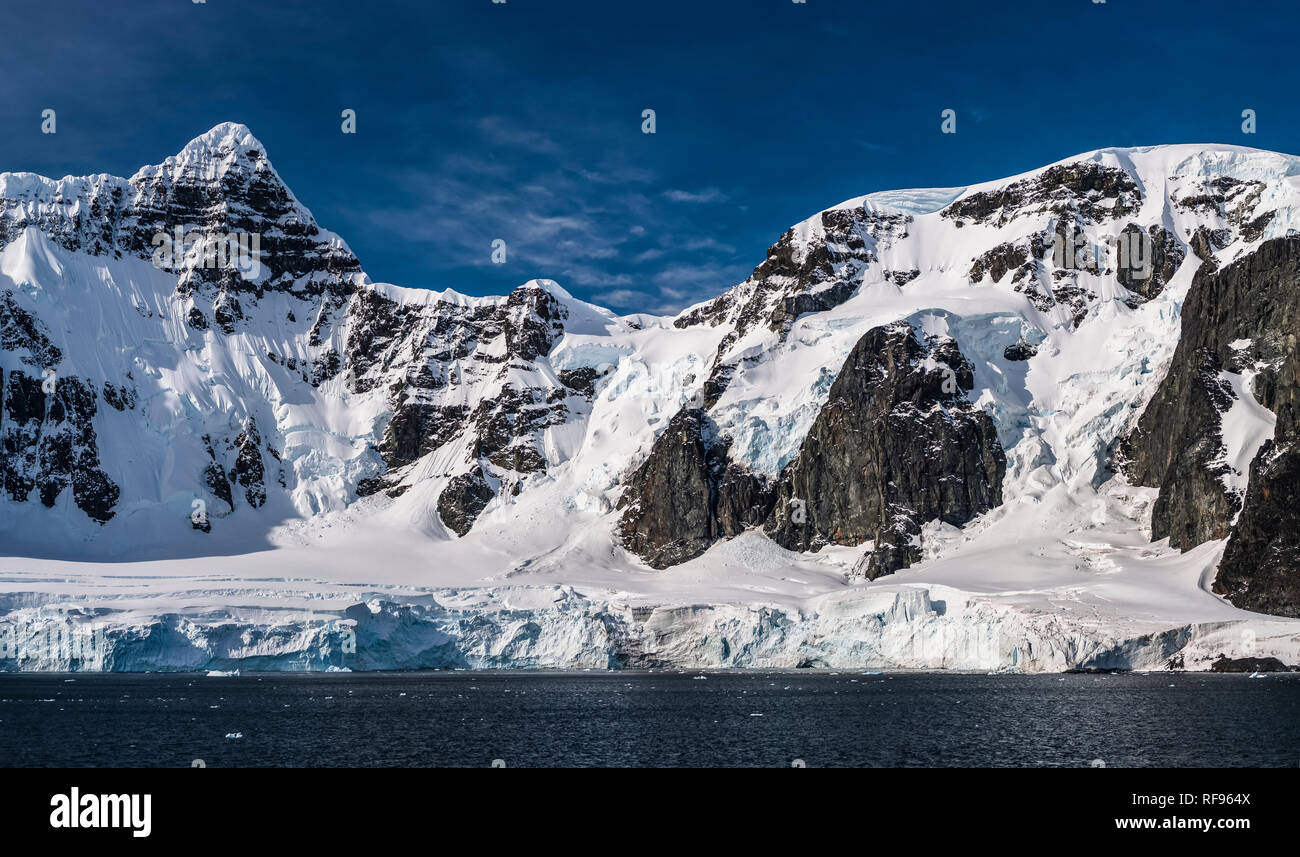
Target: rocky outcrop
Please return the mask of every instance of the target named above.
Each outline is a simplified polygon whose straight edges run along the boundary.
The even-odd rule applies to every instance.
[[[719,539],[730,538],[764,522],[772,505],[772,487],[765,477],[728,460],[728,444],[703,409],[688,406],[679,411],[657,438],[647,459],[629,476],[617,507],[624,510],[620,523],[620,535],[625,548],[643,558],[652,568],[666,568],[697,557]]]
[[[404,466],[439,448],[462,431],[468,410],[462,405],[439,405],[413,400],[405,390],[398,394],[394,406],[393,415],[385,431],[379,450],[389,468]]]
[[[350,387],[359,393],[385,388],[392,412],[377,448],[388,471],[382,478],[368,478],[363,489],[367,495],[400,485],[408,465],[456,440],[466,449],[456,485],[442,496],[466,496],[473,506],[492,485],[545,469],[549,465],[543,435],[547,428],[568,423],[575,409],[589,405],[596,376],[594,369],[558,375],[553,383],[538,368],[564,331],[567,309],[543,283],[533,282],[517,288],[502,301],[436,301],[426,305],[404,306],[376,291],[362,291],[349,307],[347,344],[342,358]],[[477,510],[453,516],[455,533],[465,521],[472,526]]]
[[[1289,666],[1276,657],[1254,657],[1230,658],[1221,655],[1210,667],[1210,671],[1220,673],[1280,673],[1300,671],[1300,667]]]
[[[620,525],[620,534],[625,548],[641,557],[653,568],[666,568],[699,556],[718,539],[719,528],[714,511],[717,480],[722,463],[717,452],[715,429],[702,409],[682,408],[656,440],[649,455],[628,481],[629,486],[620,499],[619,507],[624,509]]]
[[[0,294],[0,350],[18,352],[20,360],[27,365],[40,369],[56,367],[62,360],[62,351],[50,341],[47,332],[36,318],[16,303],[13,292],[8,290]]]
[[[257,427],[256,420],[250,419],[247,428],[237,436],[235,441],[236,453],[235,465],[230,475],[230,481],[244,488],[245,498],[250,506],[254,508],[262,507],[266,500],[265,469],[262,454],[262,439]]]
[[[209,459],[208,463],[203,473],[203,484],[213,496],[225,503],[227,510],[233,511],[234,505],[233,491],[229,480],[224,469],[218,460],[217,453],[210,436],[204,434],[203,439]]]
[[[1143,413],[1134,432],[1120,446],[1126,473],[1135,484],[1162,488],[1153,509],[1152,538],[1169,538],[1172,548],[1188,549],[1207,540],[1226,537],[1234,515],[1240,510],[1240,498],[1229,495],[1223,479],[1229,474],[1222,434],[1222,418],[1235,399],[1230,386],[1220,378],[1224,365],[1217,348],[1180,346],[1168,375]]]
[[[718,530],[721,536],[729,539],[739,535],[748,529],[765,523],[771,511],[775,497],[775,484],[764,475],[755,472],[736,462],[728,462],[718,479],[715,508]]]
[[[120,489],[101,468],[93,420],[97,411],[97,394],[93,386],[78,377],[36,379],[21,371],[0,372],[0,481],[10,500],[25,501],[34,494],[45,507],[53,507],[64,490],[71,488],[73,503],[88,516],[102,525],[114,516]]]
[[[1174,234],[1158,225],[1152,225],[1145,231],[1138,225],[1130,223],[1123,230],[1116,248],[1115,272],[1117,281],[1134,295],[1131,305],[1136,306],[1151,300],[1158,296],[1173,278],[1186,256],[1186,249]]]
[[[881,211],[866,205],[856,208],[836,208],[821,213],[806,234],[800,227],[790,229],[768,250],[765,260],[753,270],[750,280],[680,317],[673,323],[680,328],[701,324],[735,324],[735,338],[743,337],[750,328],[762,324],[777,332],[788,332],[789,324],[801,314],[828,310],[846,300],[856,288],[850,286],[868,266],[879,261],[879,252],[908,237],[909,214]],[[920,273],[916,271],[902,274],[905,283]]]
[[[620,529],[624,546],[658,569],[697,557],[719,539],[735,536],[758,524],[778,543],[792,550],[816,551],[827,545],[875,544],[859,571],[872,579],[918,561],[921,525],[937,519],[957,526],[1000,504],[1005,458],[991,418],[964,398],[973,385],[972,367],[949,338],[922,341],[907,321],[873,329],[862,337],[832,384],[827,401],[794,460],[774,483],[728,459],[728,445],[704,410],[688,407],[680,411],[656,440],[648,458],[627,478]]]
[[[1300,618],[1300,446],[1293,413],[1280,419],[1277,437],[1265,444],[1251,466],[1249,487],[1240,517],[1232,532],[1216,577],[1214,589],[1240,607],[1258,612]],[[1287,371],[1289,385],[1297,385],[1296,369],[1293,364]]]
[[[104,401],[118,411],[134,410],[136,404],[136,393],[133,387],[115,385],[110,381],[105,381],[104,386]],[[129,373],[127,379],[131,381]]]
[[[1026,341],[1023,337],[1016,342],[1006,347],[1003,354],[1004,359],[1014,362],[1026,361],[1032,359],[1038,352],[1038,346]]]
[[[1098,222],[1119,217],[1136,209],[1142,198],[1136,183],[1128,173],[1120,169],[1091,162],[1079,162],[1050,167],[1034,176],[996,189],[966,195],[949,205],[943,212],[943,216],[960,222],[972,222],[1000,226],[1025,213],[1050,211],[1063,214],[1076,213],[1088,222]]]
[[[497,495],[481,467],[454,477],[440,495],[437,504],[438,514],[445,525],[459,536],[464,536],[469,532],[478,516],[486,506]]]
[[[994,248],[975,260],[969,274],[971,281],[977,283],[987,275],[996,283],[1001,281],[1009,271],[1017,270],[1016,282],[1036,269],[1030,261],[1030,253],[1027,248],[1009,243],[1004,243]]]
[[[1205,264],[1194,280],[1182,311],[1182,335],[1166,377],[1120,450],[1121,465],[1135,483],[1161,489],[1153,512],[1152,537],[1169,537],[1172,546],[1187,549],[1210,539],[1229,538],[1214,587],[1240,607],[1279,615],[1300,616],[1300,427],[1297,423],[1297,398],[1300,394],[1300,366],[1297,362],[1297,332],[1300,324],[1300,238],[1266,241],[1256,252],[1218,271]],[[1250,466],[1248,488],[1244,497],[1230,490],[1224,478],[1234,473],[1227,460],[1222,417],[1237,398],[1225,375],[1252,375],[1250,388],[1257,401],[1276,416],[1273,438],[1262,445]]]
[[[999,505],[1006,460],[991,418],[964,398],[973,385],[972,368],[951,339],[921,340],[907,321],[871,329],[857,344],[833,383],[827,401],[793,461],[781,473],[776,502],[764,529],[776,541],[789,549],[815,551],[829,544],[854,546],[874,541],[874,552],[860,571],[871,579],[907,566],[918,559],[920,525],[936,519],[958,526]]]

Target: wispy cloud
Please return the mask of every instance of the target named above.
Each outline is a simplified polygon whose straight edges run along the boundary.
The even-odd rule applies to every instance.
[[[408,204],[371,211],[370,220],[402,241],[428,247],[430,265],[434,270],[500,269],[503,290],[530,277],[548,276],[617,310],[671,312],[722,291],[743,277],[744,266],[736,264],[734,247],[708,235],[697,207],[729,198],[721,189],[648,191],[658,179],[647,167],[586,163],[552,139],[501,117],[484,117],[472,124],[484,148],[483,154],[448,153],[428,169],[408,169],[399,179]],[[492,255],[495,240],[506,241],[506,265],[496,265]],[[655,201],[662,198],[687,206],[667,206]]]
[[[695,204],[709,204],[725,202],[728,198],[727,194],[716,188],[710,188],[695,192],[677,189],[671,189],[664,192],[664,196],[671,201],[675,202]]]
[[[871,152],[890,152],[895,151],[895,147],[892,145],[858,139],[853,139],[854,144],[861,148]]]
[[[516,148],[537,154],[558,155],[561,150],[559,145],[549,137],[533,129],[522,127],[510,120],[499,116],[486,116],[477,120],[478,129],[488,143],[495,146]]]

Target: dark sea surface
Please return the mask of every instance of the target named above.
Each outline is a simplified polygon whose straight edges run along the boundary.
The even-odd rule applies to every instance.
[[[189,767],[200,758],[207,767],[300,766],[486,766],[529,767],[559,766],[956,767],[1297,767],[1300,763],[1300,675],[1247,676],[1210,674],[1010,675],[833,673],[803,671],[704,673],[554,673],[248,674],[234,678],[184,674],[0,674],[0,766]]]

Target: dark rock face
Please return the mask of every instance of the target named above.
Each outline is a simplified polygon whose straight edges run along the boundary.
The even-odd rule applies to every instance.
[[[699,556],[720,538],[732,538],[758,524],[778,543],[793,550],[815,551],[829,544],[856,545],[875,540],[876,549],[859,570],[873,579],[918,561],[920,525],[936,518],[957,526],[1000,504],[1005,459],[991,418],[966,400],[963,392],[973,387],[973,369],[950,338],[922,343],[908,322],[870,330],[858,343],[829,391],[829,398],[796,456],[774,484],[728,459],[728,444],[702,409],[683,408],[656,441],[648,457],[627,480],[620,530],[624,546],[655,568],[665,568]]]
[[[352,392],[385,390],[392,414],[376,447],[387,472],[358,486],[358,493],[398,495],[409,486],[402,484],[411,464],[457,440],[467,451],[440,500],[440,512],[451,530],[464,536],[502,483],[519,488],[523,476],[548,468],[543,432],[570,421],[575,408],[589,406],[597,375],[592,369],[575,370],[539,384],[523,384],[518,377],[538,372],[538,366],[563,334],[568,310],[543,284],[529,282],[498,302],[435,301],[428,304],[402,305],[377,291],[360,290],[348,306],[346,344],[336,363],[313,373],[330,378],[341,373]],[[467,394],[467,389],[484,384],[493,391],[487,397]],[[459,497],[470,505],[454,511],[449,504]]]
[[[1025,212],[1053,211],[1064,214],[1076,211],[1090,222],[1097,222],[1118,217],[1137,208],[1142,198],[1135,181],[1123,170],[1088,162],[1081,162],[1052,167],[1035,176],[992,191],[976,193],[958,200],[943,211],[944,218],[1001,226]]]
[[[265,470],[261,452],[262,441],[255,420],[250,419],[247,429],[238,435],[235,444],[237,451],[235,465],[230,475],[231,482],[238,484],[245,489],[245,498],[250,506],[257,508],[262,506],[266,500]]]
[[[123,411],[136,408],[136,394],[133,388],[115,385],[107,380],[104,384],[104,396],[105,402],[118,411]]]
[[[1284,434],[1280,431],[1277,439],[1266,443],[1252,464],[1249,484],[1243,510],[1226,548],[1213,589],[1241,608],[1275,615],[1300,617],[1300,452],[1295,445],[1298,439],[1293,423]],[[1293,367],[1291,371],[1291,384],[1296,381]]]
[[[462,406],[442,406],[410,401],[404,396],[399,398],[379,449],[386,463],[390,468],[404,466],[439,448],[458,434],[462,429],[467,410]]]
[[[595,384],[600,375],[595,369],[586,367],[576,369],[562,370],[556,374],[561,383],[570,389],[589,399],[595,394]]]
[[[1055,221],[1052,228],[1018,241],[1000,244],[973,260],[968,276],[973,283],[979,283],[986,277],[999,284],[1009,275],[1012,288],[1023,295],[1036,307],[1045,313],[1059,306],[1066,309],[1075,326],[1081,323],[1095,303],[1096,295],[1079,283],[1079,271],[1101,274],[1100,265],[1082,228],[1080,216],[1070,209]]]
[[[749,528],[762,525],[768,518],[775,499],[774,484],[762,474],[754,472],[736,462],[730,462],[724,469],[718,482],[715,508],[720,536],[732,539]]]
[[[400,347],[403,340],[412,336],[420,320],[420,312],[402,307],[395,302],[374,291],[360,291],[347,311],[348,331],[344,363],[358,377],[352,386],[359,393],[373,388],[379,379],[393,364],[401,359]]]
[[[718,539],[735,537],[747,529],[762,524],[771,509],[772,487],[765,477],[727,459],[729,443],[722,437],[703,409],[688,407],[681,409],[656,440],[649,456],[627,481],[628,486],[618,505],[624,511],[619,528],[624,546],[656,569],[667,568],[701,555]]]
[[[990,276],[994,282],[1000,282],[1009,271],[1019,269],[1017,279],[1021,279],[1028,273],[1032,273],[1035,267],[1029,263],[1030,254],[1027,248],[1017,246],[1013,244],[1005,243],[989,251],[975,261],[969,275],[973,283],[983,279],[986,274]]]
[[[1207,540],[1227,537],[1233,515],[1240,509],[1240,498],[1229,496],[1222,480],[1231,470],[1221,461],[1225,451],[1221,434],[1222,416],[1235,401],[1230,387],[1219,379],[1223,364],[1215,348],[1182,349],[1189,344],[1185,337],[1174,357],[1174,365],[1140,419],[1137,428],[1120,446],[1128,477],[1137,484],[1162,488],[1153,510],[1152,531],[1153,539],[1169,538],[1171,546],[1186,550]]]
[[[52,507],[65,489],[71,487],[74,504],[101,525],[113,517],[120,490],[101,468],[93,420],[97,411],[97,393],[90,384],[76,377],[57,378],[53,393],[47,395],[41,379],[29,377],[22,371],[12,371],[6,379],[0,372],[0,478],[11,500],[26,501],[35,490],[44,506]]]
[[[865,573],[875,577],[905,567],[918,557],[914,543],[921,524],[937,518],[954,525],[964,524],[980,513],[1000,505],[1005,459],[992,419],[965,399],[963,392],[973,387],[972,369],[952,340],[921,342],[910,324],[902,322],[871,330],[857,343],[831,388],[828,399],[797,455],[781,474],[776,502],[764,528],[775,541],[792,550],[817,550],[830,544],[855,546],[874,539],[877,551]]]
[[[718,456],[713,453],[714,428],[702,409],[683,408],[656,440],[649,456],[631,477],[628,489],[618,505],[625,509],[619,528],[625,548],[643,558],[653,568],[661,569],[684,562],[703,553],[718,537],[717,521],[713,513]]]
[[[13,291],[0,292],[0,350],[26,352],[19,355],[23,363],[38,368],[52,368],[58,365],[62,359],[61,350],[51,342],[42,326],[34,317],[15,302]]]
[[[842,284],[879,259],[877,251],[907,237],[911,216],[894,213],[884,213],[865,208],[823,211],[820,217],[824,237],[803,246],[794,228],[790,229],[768,250],[766,260],[755,268],[747,282],[676,320],[675,326],[683,328],[698,324],[716,325],[732,319],[737,325],[737,339],[757,324],[765,324],[774,331],[788,330],[789,323],[800,314],[833,308],[852,295]]]
[[[901,288],[919,277],[921,272],[918,268],[906,271],[891,271],[887,270],[883,272],[884,278]]]
[[[549,463],[543,450],[542,431],[568,421],[575,398],[587,404],[594,393],[595,371],[587,369],[560,375],[555,385],[523,386],[509,379],[514,370],[530,371],[563,334],[567,310],[548,290],[532,284],[515,289],[503,302],[492,304],[435,303],[430,306],[404,307],[376,292],[360,292],[348,309],[349,332],[343,361],[351,389],[359,392],[386,386],[393,414],[377,448],[391,476],[367,483],[365,491],[371,495],[401,479],[401,469],[456,439],[467,436],[469,474],[476,491],[491,484],[472,477],[477,468],[495,468],[494,475],[527,474],[545,469]],[[463,387],[482,380],[500,380],[499,392],[470,406],[464,405]],[[478,512],[465,516],[472,523]],[[464,493],[466,483],[455,490]]]
[[[1005,349],[1003,354],[1004,358],[1010,361],[1026,361],[1037,355],[1038,350],[1038,346],[1031,344],[1022,338]]]
[[[242,488],[243,500],[254,509],[262,507],[268,499],[268,469],[266,455],[278,463],[279,454],[265,444],[255,419],[249,418],[244,429],[234,437],[214,439],[210,434],[202,437],[210,460],[201,475],[202,483],[211,495],[226,505],[226,511],[233,511],[236,505],[235,490]],[[282,488],[287,484],[282,468],[277,479]],[[197,527],[207,532],[211,530],[211,522],[206,520],[206,526]]]
[[[1231,243],[1232,238],[1231,231],[1226,229],[1216,229],[1212,230],[1205,226],[1200,226],[1193,234],[1189,240],[1189,246],[1194,255],[1211,271],[1219,266],[1214,253]]]
[[[1153,516],[1153,539],[1169,536],[1171,544],[1185,550],[1209,539],[1229,538],[1214,587],[1241,608],[1300,617],[1300,429],[1297,423],[1297,398],[1300,394],[1300,366],[1297,362],[1296,332],[1300,319],[1300,238],[1267,241],[1254,253],[1218,271],[1207,264],[1197,273],[1182,312],[1182,337],[1166,377],[1132,433],[1120,445],[1121,464],[1134,483],[1161,488]],[[1274,438],[1263,445],[1251,465],[1246,497],[1231,495],[1224,486],[1222,415],[1232,404],[1233,394],[1218,373],[1258,371],[1253,384],[1255,399],[1277,416]]]
[[[1158,296],[1176,273],[1186,256],[1186,250],[1176,236],[1162,227],[1154,225],[1144,232],[1138,225],[1129,223],[1121,234],[1126,240],[1116,248],[1120,256],[1124,256],[1127,248],[1127,258],[1117,259],[1116,276],[1119,283],[1135,295],[1132,305],[1139,305]]]
[[[438,513],[444,524],[459,536],[464,536],[469,532],[478,516],[486,506],[497,494],[488,481],[482,469],[476,469],[471,472],[454,477],[440,495],[437,505]]]
[[[1259,358],[1285,351],[1285,358],[1274,358],[1275,371],[1255,377],[1256,397],[1277,416],[1274,438],[1264,444],[1252,463],[1244,507],[1226,547],[1214,588],[1238,606],[1264,613],[1300,617],[1300,359],[1296,346],[1296,325],[1300,320],[1300,242],[1289,238],[1284,243],[1267,242],[1256,256],[1270,252],[1260,263],[1265,269],[1252,279],[1252,286],[1266,292],[1257,299],[1269,316],[1262,341],[1256,341]]]
[[[507,386],[496,399],[480,403],[471,416],[471,424],[476,435],[473,455],[486,459],[501,469],[529,473],[545,469],[547,461],[540,447],[540,431],[550,425],[562,425],[567,421],[568,412],[564,405],[550,403],[545,391],[532,388],[518,389]]]
[[[1229,176],[1220,176],[1197,184],[1197,192],[1175,201],[1178,206],[1200,213],[1220,216],[1237,226],[1241,225],[1252,219],[1257,205],[1266,186],[1263,182],[1255,180],[1244,180]]]
[[[218,463],[216,451],[210,436],[206,435],[202,438],[206,446],[210,461],[203,473],[203,482],[210,492],[225,503],[229,510],[233,510],[234,506],[233,492],[230,483],[222,466]]]
[[[1259,239],[1267,227],[1272,221],[1276,215],[1277,211],[1267,211],[1255,218],[1241,224],[1240,234],[1245,241],[1252,242]]]

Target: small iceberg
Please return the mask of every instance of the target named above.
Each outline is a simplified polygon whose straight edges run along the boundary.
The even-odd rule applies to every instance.
[[[220,670],[210,670],[205,674],[209,677],[238,677],[241,672],[237,669],[235,670],[226,671]]]
[[[241,739],[244,737],[242,732],[235,732],[231,733],[227,733],[225,736],[226,739],[230,739],[232,740],[237,739]]]
[[[1249,677],[1253,679],[1256,678],[1266,678],[1268,675],[1257,671],[1252,673]]]

